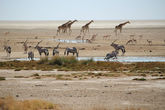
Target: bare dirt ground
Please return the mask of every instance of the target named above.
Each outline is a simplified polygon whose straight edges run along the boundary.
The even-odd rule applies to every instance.
[[[81,110],[85,109],[87,110],[93,108],[109,109],[124,108],[132,108],[144,110],[164,110],[165,108],[164,101],[165,103],[165,88],[164,83],[165,85],[165,80],[154,80],[158,77],[153,77],[149,76],[145,77],[146,81],[137,81],[132,79],[137,78],[142,78],[138,76],[132,76],[130,77],[126,76],[105,78],[90,78],[81,80],[77,79],[69,80],[58,80],[52,77],[46,78],[37,79],[33,77],[29,77],[34,74],[45,75],[62,74],[81,73],[79,72],[75,72],[69,71],[71,72],[55,71],[49,71],[27,70],[18,71],[10,70],[1,70],[0,72],[1,76],[6,77],[6,80],[0,82],[0,97],[12,96],[19,100],[32,99],[41,99],[49,101],[61,105],[62,109]],[[24,76],[24,78],[17,78],[20,76]],[[93,72],[96,73],[98,72]]]

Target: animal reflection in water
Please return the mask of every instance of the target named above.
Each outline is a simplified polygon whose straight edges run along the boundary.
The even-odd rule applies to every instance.
[[[79,53],[76,47],[69,48],[67,47],[64,52],[64,55],[68,54],[67,55],[68,57],[69,53],[73,53],[73,57],[74,55],[75,54],[76,54],[77,58]]]
[[[117,59],[118,51],[119,50],[115,50],[115,51],[110,52],[112,53],[107,53],[105,58],[103,59],[109,61],[109,59],[113,58],[111,59]]]

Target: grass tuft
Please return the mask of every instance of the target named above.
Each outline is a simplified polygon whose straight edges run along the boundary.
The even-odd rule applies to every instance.
[[[5,80],[7,79],[4,77],[0,77],[0,81]]]
[[[146,79],[144,78],[135,78],[132,80],[142,81],[146,81]]]
[[[59,110],[59,107],[56,105],[46,101],[40,100],[33,100],[17,101],[15,100],[11,97],[7,97],[5,98],[1,98],[0,101],[0,110]]]

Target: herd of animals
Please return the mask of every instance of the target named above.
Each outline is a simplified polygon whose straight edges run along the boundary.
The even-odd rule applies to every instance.
[[[106,54],[106,55],[104,59],[108,61],[108,60],[112,58],[113,59],[117,59],[117,55],[118,55],[120,49],[122,52],[122,54],[123,56],[126,51],[124,45],[120,45],[115,43],[116,40],[114,41],[109,45],[112,46],[115,50],[110,53]],[[67,33],[71,34],[72,30],[71,29],[72,24],[78,21],[76,20],[70,21],[69,19],[69,21],[59,26],[58,25],[57,34],[58,35],[62,33]],[[46,57],[47,55],[48,57],[49,53],[48,49],[40,46],[39,45],[42,41],[41,39],[41,41],[37,43],[37,44],[34,48],[38,50],[40,57],[42,53],[44,53]],[[81,27],[80,34],[80,35],[75,38],[77,39],[81,39],[81,35],[82,33],[85,34],[87,32],[89,32],[89,25],[93,22],[95,22],[92,20],[88,22],[88,23]],[[27,52],[29,47],[27,45],[27,39],[23,44],[25,54],[27,54],[29,59],[29,60],[33,60],[34,58],[34,52],[32,51]],[[64,52],[64,55],[69,55],[69,53],[76,54],[77,58],[79,54],[77,47],[76,49],[76,47],[69,48],[67,47]],[[115,29],[114,31],[116,35],[117,35],[117,33],[118,29],[121,34],[123,26],[130,23],[129,21],[122,23],[116,26],[115,25]],[[11,53],[11,47],[8,45],[4,45],[4,49],[7,53],[8,58],[9,57]],[[59,50],[58,50],[60,43],[55,47],[54,46],[52,54],[53,56],[55,55],[59,55]],[[129,44],[135,44],[137,42],[136,39],[132,38],[133,39],[128,40],[126,44],[126,45]],[[85,40],[89,43],[96,38],[97,34],[93,35],[91,39],[87,39]],[[112,35],[107,35],[102,37],[104,38],[102,39],[106,39],[110,37]],[[152,41],[148,40],[146,41],[150,44],[148,45],[152,45]],[[9,32],[4,33],[7,34],[9,34]],[[143,37],[141,36],[143,35],[139,36],[139,37]],[[83,37],[82,40],[84,39]]]

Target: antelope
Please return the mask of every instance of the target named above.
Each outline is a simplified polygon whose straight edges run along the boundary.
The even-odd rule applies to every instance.
[[[104,37],[103,35],[103,40],[106,40],[108,37],[110,40],[110,36],[112,35],[105,35]]]
[[[10,57],[11,51],[11,47],[6,45],[4,45],[4,50],[6,51],[7,55],[7,57]]]
[[[26,54],[28,50],[27,41],[27,39],[23,44],[24,50],[25,55]]]
[[[89,40],[94,41],[95,41],[97,34],[92,35],[92,38]]]
[[[36,46],[34,47],[38,50],[40,57],[42,53],[46,54],[44,55],[47,56],[49,55],[49,52],[47,48],[45,48],[38,46],[42,41],[41,39],[40,43],[39,41]]]
[[[152,45],[152,41],[151,40],[147,40],[147,41],[150,47]]]
[[[128,40],[126,44],[127,45],[128,44],[132,44],[132,45],[137,43],[137,40],[135,39],[130,39],[132,40]]]
[[[34,58],[34,52],[30,51],[28,53],[28,58],[29,60],[33,60]]]
[[[111,46],[117,51],[121,50],[122,51],[122,55],[125,55],[123,54],[127,51],[125,51],[125,47],[123,45],[119,45],[114,43],[116,40],[112,42],[110,46]]]
[[[107,56],[103,59],[109,61],[110,58],[117,59],[118,51],[119,50],[114,50],[116,51],[112,51],[112,52],[105,55]]]
[[[81,39],[81,36],[80,35],[75,38],[77,40]]]
[[[87,44],[88,43],[92,43],[93,42],[89,39],[86,39]]]
[[[75,54],[76,54],[77,58],[79,53],[76,47],[69,48],[67,47],[64,52],[64,55],[68,54],[67,55],[68,57],[69,53],[73,53],[73,57],[74,55]]]
[[[59,48],[60,42],[55,48],[54,46],[53,52],[53,56],[57,54],[58,55],[59,55],[59,51],[57,49]]]

